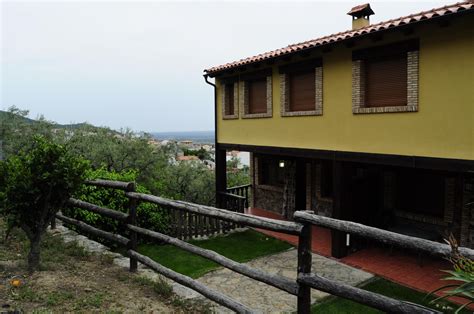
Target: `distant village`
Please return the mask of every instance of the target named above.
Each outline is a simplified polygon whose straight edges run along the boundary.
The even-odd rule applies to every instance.
[[[215,145],[208,143],[198,143],[191,140],[168,140],[150,139],[149,144],[156,147],[175,147],[175,159],[172,161],[176,163],[183,162],[187,162],[202,163],[212,170],[215,170]],[[227,161],[229,161],[236,158],[240,160],[238,167],[239,169],[250,166],[250,157],[248,152],[242,152],[234,150],[227,152]]]

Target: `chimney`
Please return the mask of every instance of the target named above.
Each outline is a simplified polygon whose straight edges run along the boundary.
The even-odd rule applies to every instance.
[[[369,3],[359,5],[352,8],[347,14],[352,16],[352,28],[353,30],[362,28],[367,26],[370,25],[369,16],[374,14],[374,12],[371,8]]]

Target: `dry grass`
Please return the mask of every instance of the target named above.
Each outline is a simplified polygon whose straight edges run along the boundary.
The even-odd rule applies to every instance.
[[[112,256],[103,255],[98,256],[90,254],[81,247],[74,243],[64,243],[58,235],[47,234],[42,244],[41,262],[41,271],[28,275],[25,263],[28,246],[26,239],[20,230],[14,230],[9,239],[5,241],[5,227],[0,220],[0,301],[1,311],[7,311],[20,310],[26,312],[97,312],[119,313],[124,312],[163,312],[184,313],[191,312],[198,313],[210,311],[207,305],[184,302],[174,295],[170,286],[163,280],[153,281],[128,272],[124,269],[114,265]],[[23,282],[19,287],[13,287],[9,280],[16,275]]]

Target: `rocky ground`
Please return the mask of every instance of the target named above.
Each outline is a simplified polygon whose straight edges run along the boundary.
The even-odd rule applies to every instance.
[[[204,305],[184,301],[173,293],[170,285],[158,278],[153,280],[136,274],[131,274],[122,267],[113,264],[114,256],[105,254],[92,254],[74,242],[65,243],[58,234],[47,234],[43,242],[42,255],[42,266],[41,270],[31,275],[27,274],[25,262],[28,246],[25,238],[19,230],[14,230],[9,239],[5,240],[5,225],[0,220],[0,313],[18,310],[26,312],[107,312],[113,313],[160,312],[170,313],[207,312],[208,308]]]

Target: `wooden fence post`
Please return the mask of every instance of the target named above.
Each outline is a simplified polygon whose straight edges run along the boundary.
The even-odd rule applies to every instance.
[[[298,276],[301,274],[311,274],[312,258],[311,250],[312,236],[312,224],[308,223],[304,223],[301,233],[299,236],[298,247],[298,264],[297,268]],[[311,287],[307,285],[302,283],[298,283],[297,309],[297,313],[302,314],[309,314],[311,311]],[[312,211],[307,211],[310,213],[315,213]]]
[[[137,226],[137,219],[136,214],[137,204],[137,200],[129,197],[129,204],[128,209],[129,211],[128,224]],[[130,230],[130,240],[126,249],[136,251],[137,249],[137,232]],[[136,259],[130,256],[130,261],[129,272],[136,272],[138,264]],[[136,188],[135,183],[130,183],[127,188],[127,192],[135,192]]]

